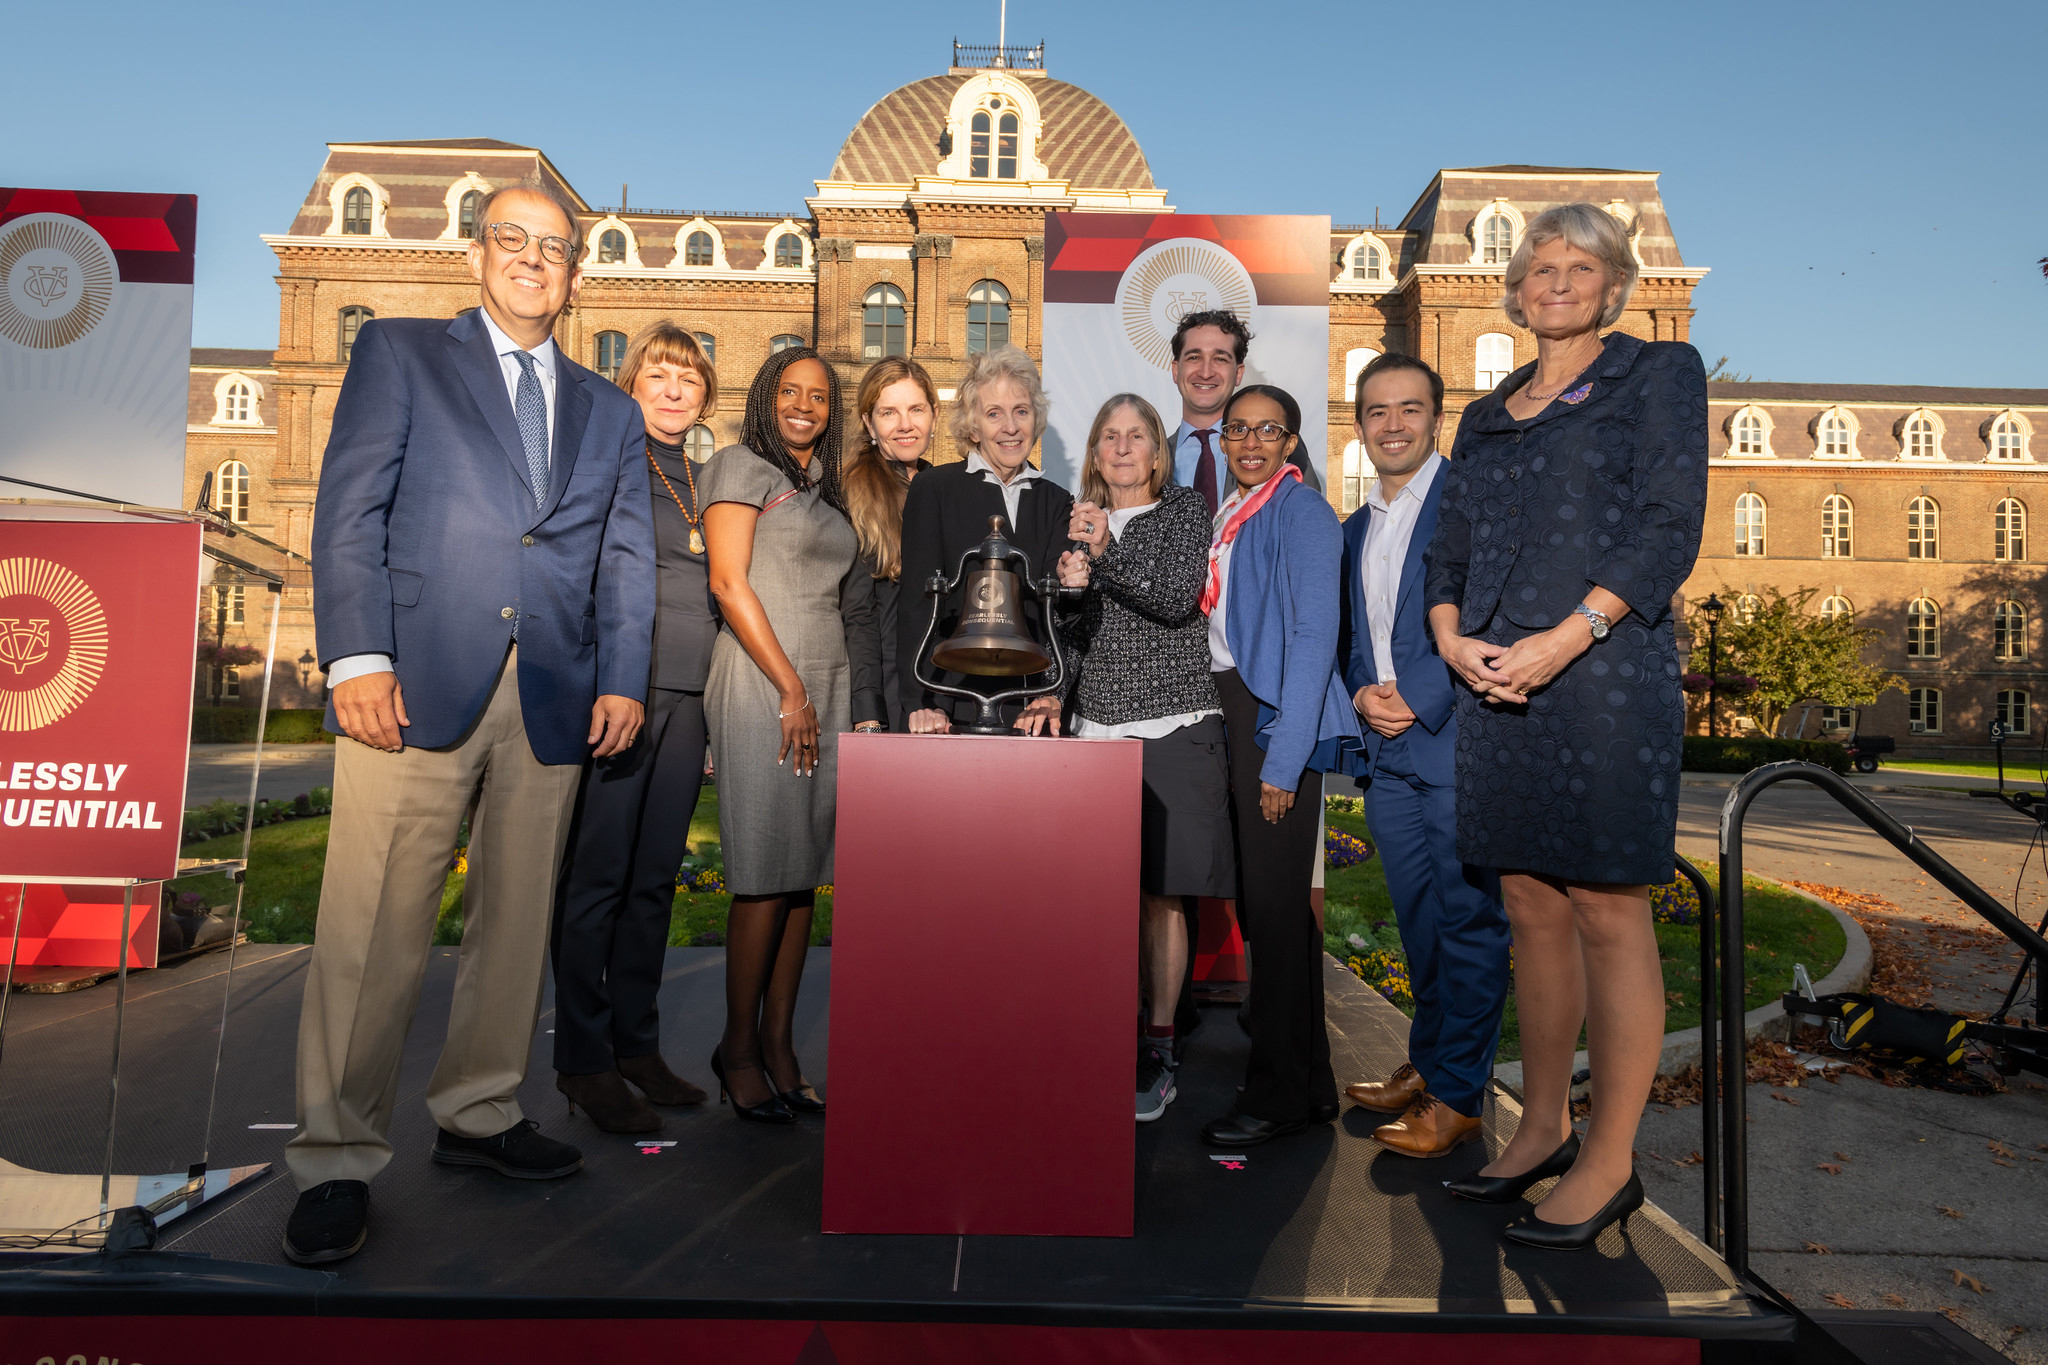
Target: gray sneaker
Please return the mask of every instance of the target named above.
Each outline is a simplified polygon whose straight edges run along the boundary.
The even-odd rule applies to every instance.
[[[1153,1121],[1162,1116],[1166,1108],[1176,1097],[1175,1070],[1170,1057],[1151,1045],[1141,1043],[1136,1074],[1136,1120],[1141,1123]]]

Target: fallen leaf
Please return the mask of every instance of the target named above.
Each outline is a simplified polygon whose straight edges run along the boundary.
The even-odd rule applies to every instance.
[[[1964,1316],[1962,1309],[1944,1306],[1936,1309],[1952,1322],[1958,1325],[1962,1325]]]
[[[1833,1153],[1834,1160],[1841,1162],[1848,1162],[1853,1159],[1846,1153],[1838,1151]]]
[[[1855,1306],[1854,1302],[1844,1295],[1839,1293],[1830,1292],[1823,1295],[1824,1301],[1833,1306],[1846,1309],[1853,1309]]]
[[[2008,1168],[2017,1168],[2014,1162],[1995,1157],[1993,1159],[1994,1164]]]
[[[1833,1255],[1831,1247],[1825,1244],[1808,1240],[1804,1244],[1805,1250],[1811,1254],[1822,1255]]]
[[[1674,1163],[1681,1166],[1703,1164],[1704,1160],[1703,1156],[1698,1150],[1694,1150],[1686,1157],[1678,1160]]]
[[[2016,1152],[2002,1141],[1993,1139],[1987,1143],[1987,1149],[1991,1151],[1998,1156],[2009,1158],[2016,1156]]]
[[[1978,1279],[1959,1269],[1951,1268],[1952,1283],[1958,1287],[1967,1287],[1975,1293],[1980,1295],[1986,1292],[1984,1286]]]
[[[1949,1206],[1943,1205],[1937,1207],[1942,1214],[1951,1219],[1962,1219],[1966,1216],[1959,1211]]]
[[[1839,1175],[1841,1172],[1841,1167],[1834,1163],[1828,1162],[1816,1163],[1816,1169],[1830,1175]]]
[[[1896,1307],[1904,1307],[1907,1301],[1904,1297],[1894,1293],[1889,1293],[1882,1296],[1885,1302]]]

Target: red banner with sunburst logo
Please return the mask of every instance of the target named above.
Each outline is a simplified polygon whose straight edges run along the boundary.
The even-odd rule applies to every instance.
[[[198,524],[143,521],[0,519],[0,802],[0,881],[12,876],[169,878],[175,871],[180,841],[192,707],[191,674],[202,534]]]

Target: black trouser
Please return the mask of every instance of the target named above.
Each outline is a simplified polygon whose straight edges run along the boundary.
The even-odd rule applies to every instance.
[[[651,1055],[659,1050],[657,1002],[679,867],[688,850],[688,832],[701,788],[707,738],[702,692],[651,689],[644,728],[630,751],[587,765],[558,885],[552,947],[556,990],[555,1069],[562,1074],[587,1075],[611,1070],[617,1059]]]
[[[1261,771],[1266,756],[1255,737],[1259,704],[1233,669],[1216,674],[1227,731],[1238,859],[1238,909],[1247,939],[1256,944],[1258,969],[1252,974],[1250,1020],[1251,1048],[1239,1110],[1253,1117],[1281,1123],[1308,1118],[1315,1108],[1335,1105],[1336,1090],[1325,1023],[1322,969],[1323,946],[1310,899],[1320,819],[1321,784],[1307,773],[1297,775],[1296,803],[1278,823],[1269,823],[1260,811]]]

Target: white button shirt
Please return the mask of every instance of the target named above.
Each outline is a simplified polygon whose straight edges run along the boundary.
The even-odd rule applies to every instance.
[[[1235,668],[1235,660],[1227,642],[1226,622],[1231,559],[1234,549],[1234,541],[1218,550],[1215,562],[1219,586],[1218,595],[1209,617],[1209,639],[1212,661],[1212,672],[1221,672]],[[1215,533],[1219,535],[1231,514],[1245,498],[1245,491],[1239,486],[1221,505],[1213,521]]]
[[[1362,547],[1361,570],[1369,631],[1378,682],[1389,683],[1396,681],[1391,642],[1403,570],[1425,499],[1446,460],[1441,453],[1433,452],[1389,502],[1384,496],[1382,482],[1376,478],[1367,492],[1363,504],[1370,518]]]
[[[507,386],[508,400],[516,411],[518,385],[522,375],[522,368],[514,356],[522,349],[493,321],[487,308],[479,307],[478,313],[490,338]],[[553,429],[555,424],[558,349],[550,336],[528,353],[533,356],[546,407],[550,461]],[[355,677],[393,670],[391,656],[381,653],[360,653],[336,660],[326,676],[329,689]]]
[[[1021,494],[1027,484],[1041,477],[1041,472],[1027,462],[1006,482],[1002,480],[991,463],[976,450],[967,456],[966,466],[969,473],[979,472],[999,488],[1005,503],[1011,538],[1017,534],[1018,516]]]

